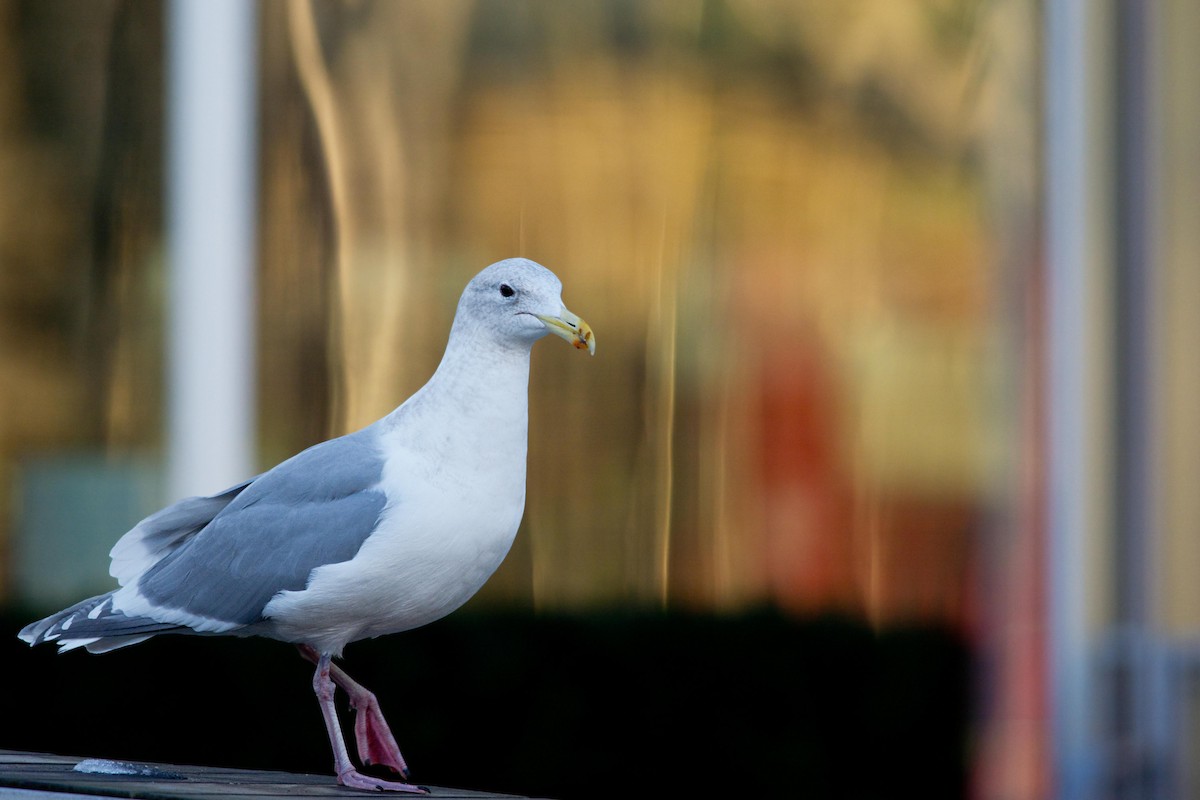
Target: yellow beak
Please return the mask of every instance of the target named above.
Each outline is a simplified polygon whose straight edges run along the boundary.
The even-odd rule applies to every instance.
[[[582,319],[564,307],[559,316],[541,315],[534,315],[546,325],[549,331],[569,342],[579,349],[587,349],[594,357],[595,349],[595,338],[591,327]]]

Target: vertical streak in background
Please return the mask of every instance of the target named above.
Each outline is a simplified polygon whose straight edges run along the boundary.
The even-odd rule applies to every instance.
[[[169,254],[167,490],[170,498],[215,491],[251,475],[254,468],[255,351],[256,175],[256,6],[239,0],[173,0],[168,9],[166,37],[168,50],[167,189]]]
[[[323,59],[315,25],[311,3],[306,0],[295,0],[287,5],[288,30],[295,64],[300,83],[311,106],[325,163],[335,227],[335,264],[339,300],[347,297],[353,235],[349,228],[352,218],[348,211],[345,135],[340,125],[332,83]],[[340,378],[333,387],[330,417],[336,426],[347,418],[347,409],[354,406],[349,395],[352,390],[350,358],[339,352],[332,362],[340,366]],[[342,303],[333,303],[335,330],[344,331],[345,313]]]
[[[1115,645],[1120,688],[1112,699],[1116,729],[1109,735],[1125,750],[1124,764],[1108,766],[1105,783],[1118,785],[1129,797],[1156,798],[1175,796],[1169,789],[1167,757],[1176,737],[1172,735],[1171,712],[1160,690],[1165,660],[1156,638],[1160,560],[1157,553],[1161,525],[1156,500],[1162,477],[1157,471],[1156,402],[1161,378],[1157,363],[1156,320],[1161,317],[1156,288],[1159,259],[1154,228],[1163,211],[1157,204],[1158,179],[1154,172],[1159,112],[1153,63],[1161,41],[1156,30],[1155,2],[1115,3],[1113,15],[1113,178],[1118,188],[1113,197],[1111,240],[1114,254],[1112,415],[1115,445],[1110,506],[1113,519],[1115,621],[1120,635]]]
[[[733,382],[729,371],[725,369],[720,380],[720,389],[716,405],[711,455],[704,467],[702,477],[708,483],[704,488],[705,496],[709,497],[713,521],[710,556],[713,564],[713,602],[717,608],[730,605],[734,597],[735,588],[734,575],[735,552],[731,530],[729,503],[730,486],[729,475]]]
[[[1093,797],[1098,794],[1098,751],[1095,745],[1096,712],[1091,655],[1088,566],[1101,535],[1093,500],[1097,480],[1095,460],[1104,460],[1103,443],[1093,440],[1097,431],[1097,372],[1095,316],[1104,299],[1103,279],[1111,269],[1096,231],[1104,190],[1096,165],[1101,161],[1096,107],[1102,99],[1090,73],[1094,44],[1106,27],[1099,11],[1087,0],[1053,0],[1045,5],[1044,63],[1045,219],[1047,370],[1045,377],[1048,440],[1046,444],[1048,567],[1045,577],[1050,610],[1048,654],[1052,725],[1055,796],[1069,800]]]
[[[669,600],[671,539],[674,471],[674,432],[675,418],[677,282],[674,271],[671,276],[670,286],[664,286],[667,280],[665,264],[666,236],[666,219],[664,215],[657,265],[656,294],[647,347],[658,348],[657,357],[652,353],[648,363],[656,366],[659,378],[656,449],[658,453],[656,482],[658,504],[657,515],[658,539],[657,558],[659,602],[665,608]]]

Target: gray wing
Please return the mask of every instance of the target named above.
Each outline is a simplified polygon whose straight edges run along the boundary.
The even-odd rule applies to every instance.
[[[150,567],[201,530],[242,491],[258,478],[253,478],[212,496],[186,498],[143,519],[117,542],[110,552],[111,559],[110,574],[122,585],[135,580]]]
[[[316,445],[258,477],[246,486],[201,530],[142,574],[136,589],[152,606],[182,611],[186,615],[246,626],[262,620],[262,610],[275,594],[284,590],[302,590],[315,567],[352,559],[376,525],[387,499],[378,487],[384,464],[370,429]]]
[[[143,519],[120,539],[112,549],[110,572],[122,586],[135,581],[144,573],[206,527],[233,499],[257,478],[253,478],[213,496],[185,498]],[[88,599],[26,626],[17,635],[31,645],[54,640],[63,650],[85,645],[91,652],[102,652],[138,642],[156,633],[188,629],[182,625],[141,616],[128,616],[114,610],[112,602],[115,590]]]

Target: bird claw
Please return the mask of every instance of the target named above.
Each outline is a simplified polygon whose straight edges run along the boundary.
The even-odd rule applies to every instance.
[[[355,728],[356,742],[359,755],[364,764],[374,764],[386,767],[391,769],[406,779],[409,777],[409,769],[372,693],[366,692],[362,695],[352,698],[352,704],[355,710]]]
[[[393,782],[363,774],[354,769],[349,769],[338,774],[338,781],[341,785],[354,789],[373,791],[390,791],[417,794],[429,794],[428,789],[413,784]]]

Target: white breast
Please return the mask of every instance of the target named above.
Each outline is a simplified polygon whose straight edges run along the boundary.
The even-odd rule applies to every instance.
[[[476,430],[459,427],[448,433],[441,429],[434,440],[424,434],[435,429],[423,423],[419,407],[399,424],[380,423],[380,445],[387,463],[379,486],[389,498],[378,527],[351,561],[317,567],[303,591],[280,593],[264,608],[278,638],[309,643],[323,651],[338,652],[350,641],[411,629],[439,619],[464,604],[495,571],[512,545],[524,508],[527,425],[523,392],[519,409],[489,407],[489,414],[467,413],[460,418],[476,421]]]

